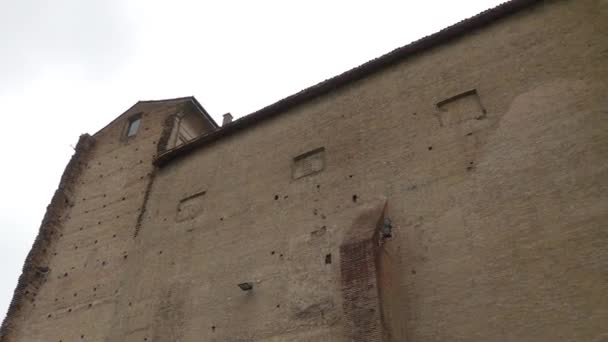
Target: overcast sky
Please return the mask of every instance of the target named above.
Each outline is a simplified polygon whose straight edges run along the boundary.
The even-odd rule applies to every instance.
[[[81,133],[94,133],[137,101],[194,95],[219,123],[223,113],[230,112],[237,118],[305,88],[500,3],[496,0],[354,1],[246,1],[56,0],[0,0],[0,115],[2,119],[0,193],[0,321],[4,317],[25,258],[38,231],[40,222],[66,164]]]

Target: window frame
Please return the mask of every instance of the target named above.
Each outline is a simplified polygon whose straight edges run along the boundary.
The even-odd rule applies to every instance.
[[[135,138],[139,132],[141,128],[143,113],[138,113],[129,117],[126,124],[124,131],[123,137],[127,140]],[[136,128],[134,133],[130,134],[132,128],[134,124],[136,124]]]

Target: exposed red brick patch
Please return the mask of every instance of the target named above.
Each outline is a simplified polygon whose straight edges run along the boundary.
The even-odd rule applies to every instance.
[[[376,271],[376,255],[377,243],[370,239],[340,246],[340,265],[342,277],[342,286],[343,308],[347,323],[347,330],[352,341],[382,341],[382,332]]]
[[[383,222],[386,209],[386,200],[384,198],[362,206],[352,224],[345,234],[344,241],[340,248],[341,289],[343,301],[343,311],[346,321],[346,327],[351,341],[358,342],[367,342],[382,341],[383,337],[381,305],[378,287],[378,270],[379,232],[380,226]]]

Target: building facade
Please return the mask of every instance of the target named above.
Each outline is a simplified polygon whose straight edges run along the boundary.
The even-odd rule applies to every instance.
[[[220,127],[194,98],[139,102],[94,135],[83,135],[51,202],[25,266],[0,335],[0,341],[235,341],[608,341],[608,11],[608,2],[601,0],[514,0],[411,44]]]

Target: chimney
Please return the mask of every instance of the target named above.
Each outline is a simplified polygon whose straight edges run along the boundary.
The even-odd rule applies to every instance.
[[[223,115],[223,119],[222,126],[224,126],[232,122],[233,116],[229,113],[227,113]]]

